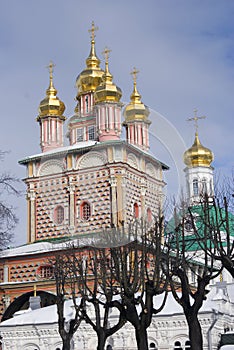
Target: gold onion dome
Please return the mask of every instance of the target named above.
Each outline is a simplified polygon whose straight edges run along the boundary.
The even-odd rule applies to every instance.
[[[122,92],[120,88],[115,85],[112,81],[113,77],[109,71],[108,59],[110,50],[106,48],[104,51],[105,57],[105,70],[104,75],[103,75],[101,84],[98,86],[95,92],[94,97],[95,103],[106,102],[119,102],[122,95]]]
[[[133,76],[134,84],[133,91],[130,97],[131,101],[125,108],[124,113],[125,120],[126,122],[134,120],[137,120],[146,122],[151,123],[148,119],[148,116],[150,112],[148,107],[144,105],[144,104],[141,100],[141,96],[138,91],[137,89],[136,82],[136,77],[138,72],[135,67],[131,73]]]
[[[198,136],[198,132],[196,132],[195,135],[195,139],[193,144],[192,147],[187,150],[184,154],[184,163],[189,167],[195,167],[199,166],[210,167],[211,164],[214,158],[212,151],[201,144]]]
[[[42,118],[46,116],[57,116],[64,120],[66,119],[63,115],[63,114],[65,110],[65,106],[63,102],[57,97],[57,91],[54,87],[53,82],[53,69],[54,65],[51,61],[48,67],[50,74],[50,81],[48,89],[46,91],[46,97],[40,102],[38,119]]]
[[[95,45],[95,32],[98,28],[94,26],[94,22],[92,22],[92,26],[89,32],[91,32],[91,48],[90,53],[87,59],[86,60],[86,67],[78,76],[76,80],[76,85],[78,92],[78,93],[77,97],[84,93],[89,92],[94,92],[99,85],[100,85],[104,72],[100,67],[100,61],[97,56],[96,54]]]

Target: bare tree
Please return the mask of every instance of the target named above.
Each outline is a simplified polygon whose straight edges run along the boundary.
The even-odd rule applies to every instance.
[[[150,325],[152,320],[152,316],[162,310],[163,306],[165,305],[167,293],[167,281],[160,267],[161,262],[164,258],[163,243],[163,218],[161,217],[155,224],[154,228],[150,230],[143,222],[135,224],[128,232],[130,238],[129,243],[122,246],[111,248],[111,268],[114,274],[114,278],[116,282],[116,287],[121,300],[115,300],[113,303],[133,326],[135,330],[135,334],[138,350],[148,350],[148,344],[147,329]],[[156,310],[154,307],[154,296],[165,293],[162,304]]]
[[[117,332],[125,323],[125,313],[117,312],[115,315],[115,320],[114,325],[110,320],[110,314],[115,306],[114,301],[116,294],[116,283],[113,277],[112,269],[110,267],[110,252],[108,248],[103,248],[87,247],[86,250],[83,250],[83,254],[74,254],[73,274],[77,276],[79,293],[85,302],[86,307],[82,311],[84,319],[93,329],[96,332],[98,340],[97,345],[97,350],[104,350],[105,345],[107,338]]]
[[[55,274],[57,297],[57,304],[59,331],[61,337],[63,341],[63,350],[69,350],[72,338],[79,326],[82,320],[89,324],[97,334],[97,350],[104,350],[105,345],[107,338],[119,330],[126,322],[124,314],[117,311],[115,318],[117,320],[113,325],[110,321],[110,313],[114,306],[112,303],[116,294],[115,282],[113,279],[112,273],[109,267],[110,251],[106,248],[85,247],[81,248],[73,246],[68,246],[65,253],[56,255],[53,262]],[[73,319],[67,323],[64,314],[64,304],[66,298],[72,299],[73,305],[75,312]]]
[[[10,194],[17,195],[21,193],[16,189],[15,185],[18,180],[17,178],[7,173],[2,173],[0,176],[0,250],[5,248],[11,241],[13,237],[13,230],[18,221],[13,206],[8,203],[7,198]],[[5,153],[0,151],[0,160],[4,159],[3,158],[4,154]]]
[[[190,216],[194,218],[195,213],[197,216],[196,220],[192,219],[193,229],[198,242],[200,242],[201,249],[206,249],[207,253],[211,258],[221,262],[222,266],[234,277],[234,224],[233,201],[233,194],[227,193],[224,197],[215,197],[211,199],[207,196],[201,197],[201,203],[195,208],[195,212],[193,208],[189,208]],[[207,247],[204,246],[201,227],[202,225],[207,232],[210,243]]]
[[[54,276],[56,284],[56,299],[58,318],[58,325],[59,333],[62,339],[63,346],[62,350],[68,350],[72,349],[71,345],[73,336],[77,330],[80,324],[83,319],[82,310],[85,306],[84,300],[82,298],[78,298],[79,294],[77,288],[78,281],[77,280],[77,275],[73,275],[73,260],[70,255],[71,247],[69,247],[64,253],[58,252],[54,257],[48,261],[54,266]],[[68,299],[72,299],[72,305],[74,309],[74,314],[72,319],[66,319],[65,303]]]
[[[199,225],[200,237],[199,241],[193,230],[198,222],[197,207],[186,209],[182,208],[177,216],[176,210],[175,213],[173,223],[171,221],[170,233],[167,232],[167,244],[168,248],[167,263],[163,265],[163,269],[170,280],[170,285],[172,294],[177,302],[181,305],[188,324],[190,344],[192,350],[203,350],[203,340],[201,327],[198,316],[199,311],[201,308],[208,292],[208,286],[211,280],[215,278],[220,274],[222,267],[218,266],[214,258],[208,253],[211,245],[208,227],[204,225]]]

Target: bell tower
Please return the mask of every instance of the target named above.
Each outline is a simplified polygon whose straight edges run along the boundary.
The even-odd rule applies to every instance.
[[[194,121],[195,125],[195,137],[193,145],[184,153],[184,162],[186,166],[185,171],[187,191],[188,198],[191,204],[198,203],[201,201],[202,196],[206,194],[210,197],[214,194],[213,172],[213,168],[211,164],[214,158],[212,151],[201,144],[198,134],[198,120],[206,118],[204,117],[197,117],[197,109],[194,112],[194,117],[188,119],[188,121]]]
[[[133,87],[133,91],[131,95],[131,102],[125,107],[124,114],[125,120],[123,124],[126,128],[126,134],[127,142],[147,151],[149,148],[149,134],[148,129],[151,122],[148,118],[150,112],[148,108],[144,104],[141,100],[141,96],[138,91],[136,86],[137,74],[140,72],[134,68],[132,72],[134,86]]]

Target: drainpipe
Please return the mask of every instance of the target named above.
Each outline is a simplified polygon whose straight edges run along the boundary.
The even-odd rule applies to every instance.
[[[208,330],[207,334],[208,344],[208,350],[212,350],[212,335],[211,333],[215,325],[218,320],[218,315],[223,315],[223,313],[220,313],[218,310],[212,309],[214,315],[214,319],[211,325]]]

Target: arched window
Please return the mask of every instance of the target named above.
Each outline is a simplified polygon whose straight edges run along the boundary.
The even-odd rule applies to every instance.
[[[152,213],[150,208],[148,208],[147,211],[147,218],[148,222],[151,222],[152,220]]]
[[[191,345],[190,341],[186,341],[185,344],[185,350],[190,350],[191,349]]]
[[[134,216],[135,218],[139,218],[139,207],[137,203],[135,203],[134,206]]]
[[[183,350],[183,347],[182,349],[180,341],[176,341],[174,344],[174,350]]]
[[[64,219],[64,207],[60,205],[59,205],[55,208],[54,215],[54,220],[56,224],[61,225],[63,223]]]
[[[84,220],[88,220],[91,215],[91,208],[89,203],[87,202],[83,202],[81,206],[81,218]]]
[[[199,180],[195,179],[193,181],[193,194],[194,196],[198,196],[199,192],[198,187],[198,181]]]
[[[113,349],[111,345],[109,345],[111,344],[107,345],[106,350],[112,350]]]
[[[151,342],[149,348],[150,349],[155,349],[156,350],[156,344],[153,342]]]

